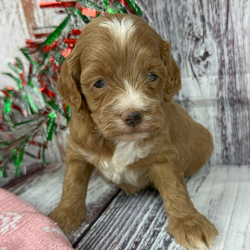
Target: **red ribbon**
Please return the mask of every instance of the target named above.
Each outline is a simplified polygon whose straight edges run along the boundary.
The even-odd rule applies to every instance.
[[[47,83],[43,80],[44,76],[45,75],[40,75],[39,77],[39,81],[42,87],[39,88],[39,91],[45,94],[50,97],[56,97],[56,94],[48,89]]]
[[[68,47],[73,47],[75,44],[77,40],[78,39],[71,39],[68,38],[64,39],[64,42],[70,46]]]
[[[1,90],[5,95],[6,97],[10,97],[9,93],[4,89],[2,90]]]
[[[94,9],[90,9],[86,7],[83,7],[82,10],[82,14],[88,16],[95,17],[97,15],[98,11]]]
[[[128,4],[125,0],[120,0],[118,1],[128,9],[130,13],[135,14],[135,12],[133,10]]]
[[[67,110],[66,103],[63,99],[63,108],[66,118],[67,116]]]
[[[48,89],[47,85],[44,89],[40,88],[40,90],[43,94],[44,93],[50,97],[56,97],[56,94]]]
[[[0,123],[0,130],[5,131],[5,129]],[[0,166],[1,164],[3,162],[0,162]]]
[[[26,116],[28,115],[27,111],[23,111],[19,106],[12,104],[12,108],[17,110],[21,113]]]
[[[28,84],[24,76],[24,72],[23,71],[20,75],[23,85],[23,86],[27,86]]]
[[[72,35],[75,36],[80,35],[81,34],[81,30],[72,29]]]
[[[68,1],[62,2],[56,1],[58,2],[40,2],[39,4],[40,8],[68,8],[75,7],[81,11],[82,11],[82,14],[87,16],[96,17],[96,16],[98,12],[97,10],[88,8],[86,7],[82,7],[78,2],[74,1]],[[117,0],[128,9],[130,13],[135,14],[135,13],[133,10],[125,0]]]
[[[42,147],[44,145],[42,143],[32,140],[28,143],[39,147]]]
[[[53,58],[49,58],[49,60],[51,63],[52,68],[55,74],[55,77],[53,78],[58,79],[58,76],[59,68],[56,64]]]
[[[39,4],[40,8],[66,8],[75,7],[77,2],[75,1],[74,1],[58,2],[60,1],[56,2],[40,2]]]
[[[61,55],[65,57],[65,58],[71,53],[72,49],[73,48],[67,48],[63,50],[61,54],[63,54]]]
[[[35,39],[38,39],[43,37],[48,36],[51,34],[49,33],[42,33],[38,34],[35,34]]]
[[[46,45],[44,48],[45,52],[48,52],[57,46],[58,42],[58,40],[54,41],[51,45]]]

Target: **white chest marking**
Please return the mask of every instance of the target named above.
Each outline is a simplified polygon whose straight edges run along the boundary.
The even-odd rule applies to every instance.
[[[146,157],[149,153],[152,147],[151,145],[144,145],[138,142],[118,142],[115,149],[114,154],[111,160],[112,161],[107,162],[107,161],[101,163],[102,166],[106,166],[105,169],[100,169],[102,173],[107,179],[111,180],[116,183],[119,184],[121,181],[135,186],[137,185],[138,173],[132,170],[128,170],[127,167],[128,165],[132,164],[138,160]]]
[[[86,152],[80,148],[76,147],[72,143],[71,145],[74,149],[79,151],[86,159],[88,161],[99,169],[104,176],[109,180],[113,181],[114,183],[118,184],[122,182],[127,183],[137,187],[138,173],[132,169],[127,169],[127,166],[132,164],[138,160],[146,157],[149,153],[153,146],[152,144],[146,144],[146,145],[139,141],[140,142],[117,142],[115,150],[112,158],[105,158],[100,154],[93,153],[89,152]]]
[[[145,158],[148,154],[152,147],[153,146],[147,145],[143,145],[143,144],[139,142],[135,142],[131,141],[133,142],[118,142],[115,149],[114,154],[112,158],[112,163],[115,165],[121,165],[126,166],[131,164],[140,159]]]

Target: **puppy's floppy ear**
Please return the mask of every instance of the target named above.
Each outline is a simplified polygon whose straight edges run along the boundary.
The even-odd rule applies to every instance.
[[[181,89],[181,77],[180,70],[178,66],[172,56],[170,52],[171,45],[167,42],[166,41],[162,41],[161,48],[161,53],[162,59],[167,71],[167,79],[165,89],[164,98],[166,102],[170,102],[171,101],[173,96]]]
[[[60,75],[58,82],[58,90],[61,96],[66,102],[70,107],[74,108],[79,111],[81,109],[83,102],[82,95],[80,91],[80,67],[79,56],[75,57],[74,55],[74,51],[72,51],[70,55],[67,57],[63,63]]]

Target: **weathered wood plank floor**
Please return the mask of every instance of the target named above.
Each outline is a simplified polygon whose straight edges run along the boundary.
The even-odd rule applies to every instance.
[[[152,189],[148,189],[140,193],[136,196],[126,196],[124,192],[118,190],[115,186],[105,183],[96,171],[92,177],[89,187],[87,201],[88,216],[87,221],[82,223],[81,227],[75,232],[68,236],[74,247],[79,250],[87,249],[90,250],[105,250],[110,249],[121,250],[136,249],[140,250],[153,249],[167,249],[172,250],[181,249],[185,249],[175,243],[174,239],[167,234],[166,229],[168,223],[164,210],[163,204],[158,192]],[[250,186],[250,166],[218,166],[204,168],[199,172],[187,181],[188,190],[191,198],[199,212],[203,214],[215,224],[220,233],[216,239],[212,249],[220,250],[224,249],[229,250],[233,250],[250,249],[250,198],[249,194]],[[59,201],[61,193],[64,170],[64,164],[59,164],[43,170],[22,182],[7,189],[16,194],[21,198],[35,206],[47,215],[52,211]]]

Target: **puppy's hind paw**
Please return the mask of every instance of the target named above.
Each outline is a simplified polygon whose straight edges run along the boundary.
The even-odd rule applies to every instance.
[[[198,213],[179,219],[175,218],[174,219],[170,219],[168,229],[167,228],[168,233],[174,237],[176,242],[181,245],[188,248],[193,249],[207,250],[211,247],[213,240],[218,233],[218,232],[214,225],[202,215]]]

